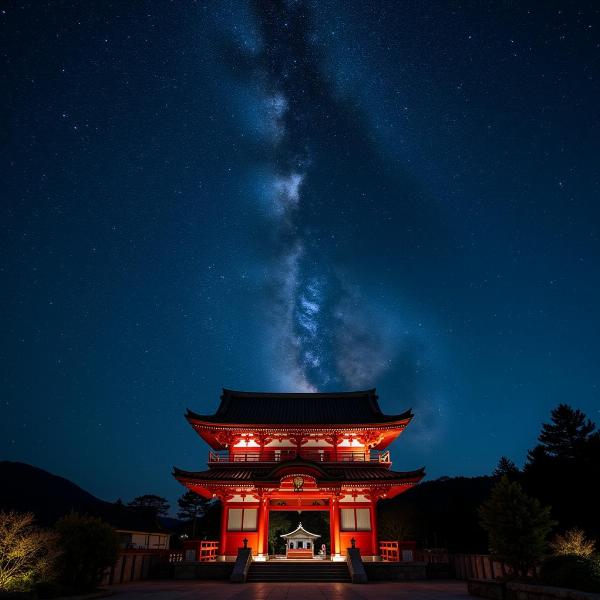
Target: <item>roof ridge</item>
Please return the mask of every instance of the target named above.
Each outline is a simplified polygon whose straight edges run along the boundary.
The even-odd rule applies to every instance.
[[[279,536],[285,538],[286,538],[290,537],[295,534],[301,530],[305,533],[308,534],[308,537],[312,537],[317,538],[322,536],[319,534],[315,534],[309,531],[303,527],[301,521],[300,521],[298,526],[292,531],[286,534],[283,534]]]
[[[221,397],[229,397],[233,396],[244,397],[251,397],[255,396],[277,398],[275,397],[306,398],[340,397],[361,396],[377,397],[376,388],[370,388],[362,390],[337,391],[309,392],[271,391],[253,391],[235,390],[223,387]]]

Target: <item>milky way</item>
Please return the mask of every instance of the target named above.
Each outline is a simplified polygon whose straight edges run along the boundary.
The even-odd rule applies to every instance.
[[[255,117],[254,133],[260,132],[264,154],[256,173],[258,197],[254,198],[272,225],[274,257],[268,266],[267,298],[269,362],[275,383],[285,390],[314,391],[322,389],[373,386],[381,374],[388,369],[395,350],[390,334],[372,314],[369,304],[356,281],[348,282],[343,274],[344,265],[335,263],[328,254],[328,247],[334,239],[326,224],[306,224],[306,213],[318,214],[319,207],[329,202],[328,196],[321,196],[312,182],[315,171],[321,169],[319,139],[324,131],[336,135],[328,121],[336,107],[320,66],[318,46],[310,27],[310,13],[303,3],[258,3],[254,12],[254,42],[243,48],[247,77],[259,83],[251,110]]]

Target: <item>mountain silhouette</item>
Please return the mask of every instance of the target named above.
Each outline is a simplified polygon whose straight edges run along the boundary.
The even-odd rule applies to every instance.
[[[150,532],[163,531],[164,527],[153,511],[145,509],[133,509],[121,504],[106,502],[94,496],[66,478],[52,474],[45,470],[22,462],[0,461],[0,480],[3,484],[0,488],[0,510],[7,511],[30,512],[34,514],[38,525],[49,526],[55,523],[59,518],[72,512],[98,517],[119,529]]]

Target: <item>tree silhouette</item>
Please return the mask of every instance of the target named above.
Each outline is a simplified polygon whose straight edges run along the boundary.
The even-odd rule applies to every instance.
[[[145,509],[153,511],[157,515],[167,515],[170,508],[170,506],[165,498],[154,494],[146,494],[135,498],[131,502],[127,503],[129,507],[136,509]]]
[[[493,556],[509,565],[516,576],[526,577],[530,570],[543,556],[547,546],[546,539],[555,522],[550,518],[550,508],[541,506],[539,501],[527,495],[519,483],[510,481],[505,474],[492,490],[490,497],[479,509],[481,526],[488,532],[490,550]]]
[[[274,511],[270,513],[269,520],[269,526],[268,541],[271,554],[276,554],[279,552],[285,552],[285,541],[281,538],[281,534],[289,533],[294,527],[292,516],[290,513],[279,511]]]
[[[115,564],[118,556],[119,540],[117,533],[113,527],[96,517],[72,513],[58,520],[55,526],[62,551],[58,559],[57,569],[59,573],[60,580],[69,587],[71,591],[82,592],[94,590],[106,569]]]
[[[419,514],[415,507],[411,505],[401,507],[397,507],[395,511],[381,511],[378,520],[378,528],[380,539],[391,540],[411,540],[416,538],[419,524]]]
[[[543,424],[541,432],[538,439],[547,454],[552,458],[573,459],[580,455],[586,444],[590,441],[591,435],[594,431],[596,426],[581,410],[574,409],[566,404],[561,404],[551,412],[551,423]]]
[[[495,477],[501,477],[505,475],[510,479],[513,480],[521,473],[518,468],[513,461],[505,456],[501,456],[497,465],[492,475]]]
[[[562,531],[572,528],[582,529],[592,538],[600,539],[600,523],[597,516],[600,497],[597,487],[590,484],[600,478],[600,434],[592,421],[588,419],[584,413],[565,404],[561,404],[551,411],[550,423],[543,424],[536,446],[528,452],[528,458],[523,471],[522,482],[527,492],[538,498],[544,503],[552,505],[552,516],[558,520]]]
[[[198,517],[205,516],[208,500],[190,490],[182,495],[177,501],[179,508],[177,515],[180,518],[191,522],[192,526],[192,537],[196,537],[196,529]]]

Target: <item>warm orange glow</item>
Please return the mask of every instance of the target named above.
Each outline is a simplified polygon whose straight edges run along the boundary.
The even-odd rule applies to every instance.
[[[56,544],[56,536],[51,532],[38,529],[33,524],[34,518],[32,513],[20,513],[12,512],[0,512],[0,578],[0,591],[30,591],[33,585],[39,581],[47,581],[51,579],[54,563],[59,553]]]
[[[574,555],[586,558],[590,558],[595,551],[595,542],[586,538],[583,530],[575,528],[566,531],[564,535],[557,535],[550,544],[550,546],[554,553],[558,555]]]
[[[188,421],[211,448],[209,455],[209,471],[192,473],[176,470],[175,475],[182,484],[207,497],[218,497],[223,505],[219,554],[232,558],[246,538],[255,556],[266,557],[270,514],[271,510],[307,511],[320,510],[329,512],[331,548],[327,549],[333,560],[343,560],[343,554],[353,538],[364,556],[373,556],[379,552],[376,525],[377,499],[394,497],[418,483],[425,473],[421,470],[406,473],[392,471],[388,447],[412,420],[411,410],[396,416],[384,415],[379,409],[375,391],[340,393],[363,403],[360,410],[366,422],[357,423],[356,415],[340,412],[338,394],[316,394],[310,398],[292,394],[282,400],[295,410],[300,422],[290,423],[290,413],[285,413],[285,424],[269,423],[269,417],[279,412],[277,394],[259,394],[224,390],[220,409],[215,415],[203,416],[188,411]],[[236,422],[226,417],[232,403],[236,404]],[[350,510],[355,516],[355,527],[348,531]],[[300,421],[308,415],[314,419],[308,426]],[[334,419],[347,419],[349,423],[338,423]]]

